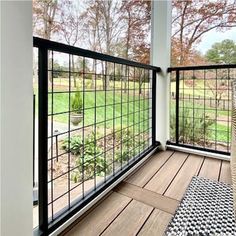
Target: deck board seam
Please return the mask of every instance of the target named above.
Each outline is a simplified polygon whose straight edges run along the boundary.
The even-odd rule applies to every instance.
[[[168,189],[171,185],[178,174],[182,168],[183,166],[186,162],[190,155],[189,153],[183,162],[178,170],[175,174],[174,176],[168,185],[165,190],[162,194],[164,196]],[[175,200],[177,200],[176,198]]]
[[[101,204],[115,191],[111,190],[113,191],[108,192],[103,198],[99,200],[96,204],[83,214],[70,225],[61,233],[60,232],[59,236],[64,236],[66,235],[75,227],[85,218]]]
[[[197,173],[197,175],[198,177],[200,173],[205,161],[206,157],[204,155],[203,160]]]
[[[139,229],[137,233],[136,232],[135,236],[139,236],[138,235],[141,231],[144,226],[154,211],[155,209],[155,207],[153,207],[152,211],[150,213]]]
[[[173,155],[174,155],[175,151],[173,151],[167,159],[157,170],[150,178],[142,187],[143,188],[147,187],[146,186],[154,177],[164,166]],[[138,187],[140,187],[139,185]]]
[[[219,171],[218,177],[218,181],[220,181],[221,173],[222,169],[223,161],[221,160]]]
[[[113,225],[112,224],[120,215],[130,204],[133,200],[132,197],[130,200],[125,206],[114,218],[104,229],[99,235],[100,236],[109,228],[109,226]],[[119,192],[118,194],[120,194]]]

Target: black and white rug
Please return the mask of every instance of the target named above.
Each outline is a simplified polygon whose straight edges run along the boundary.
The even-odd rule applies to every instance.
[[[166,231],[166,235],[183,235],[236,235],[236,225],[233,206],[233,195],[232,186],[227,184],[195,176],[192,180],[174,216],[168,226]]]

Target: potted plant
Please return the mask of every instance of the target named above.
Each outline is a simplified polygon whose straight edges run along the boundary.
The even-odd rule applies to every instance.
[[[77,125],[82,121],[83,117],[82,109],[83,107],[83,102],[81,97],[81,93],[78,91],[77,91],[72,98],[71,106],[72,112],[70,117],[71,119],[71,121],[73,125]]]

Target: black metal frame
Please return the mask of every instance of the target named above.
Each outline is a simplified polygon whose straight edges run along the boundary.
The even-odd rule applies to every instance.
[[[161,72],[161,68],[159,67],[154,66],[133,61],[128,60],[121,58],[112,56],[105,54],[100,53],[89,50],[87,50],[80,48],[60,43],[40,38],[34,36],[33,41],[33,46],[37,48],[44,48],[48,50],[55,50],[53,51],[69,54],[73,53],[74,55],[78,55],[78,56],[91,58],[99,60],[103,60],[109,62],[117,63],[135,67],[137,67],[152,70],[158,72],[156,73]]]
[[[160,68],[107,55],[62,44],[39,38],[33,38],[34,47],[38,48],[38,78],[39,82],[38,93],[38,119],[39,141],[38,145],[39,153],[39,228],[39,234],[43,235],[47,235],[52,232],[95,198],[115,182],[123,175],[147,155],[155,149],[159,144],[156,140],[156,74],[160,72]],[[83,117],[82,128],[72,130],[70,126],[70,120],[71,106],[70,95],[76,91],[71,91],[71,74],[73,73],[70,69],[71,55],[79,56],[83,58],[83,76],[85,73],[84,58],[90,58],[95,61],[95,66],[97,60],[114,65],[114,74],[115,76],[116,65],[124,66],[126,71],[125,76],[128,83],[124,85],[128,87],[128,102],[123,100],[126,95],[123,92],[123,81],[120,88],[121,100],[119,103],[115,102],[116,91],[115,86],[111,91],[113,94],[113,103],[107,104],[106,93],[109,90],[105,90],[105,99],[104,112],[105,120],[103,121],[105,125],[105,130],[108,120],[106,116],[107,108],[113,106],[113,112],[118,104],[121,109],[121,116],[113,117],[113,133],[115,120],[120,118],[121,124],[121,138],[123,130],[122,126],[123,122],[123,116],[128,116],[127,122],[128,128],[135,130],[135,125],[138,125],[138,136],[133,134],[133,140],[138,138],[139,146],[134,146],[133,150],[129,151],[129,155],[133,154],[132,158],[128,158],[128,164],[123,164],[123,158],[121,157],[120,168],[114,171],[114,149],[118,145],[113,143],[113,174],[107,177],[105,174],[104,181],[101,185],[96,183],[96,173],[94,165],[94,182],[95,190],[85,194],[83,189],[83,193],[82,200],[70,204],[70,194],[68,199],[69,205],[68,210],[58,213],[54,216],[52,205],[52,220],[49,219],[49,211],[48,206],[56,201],[52,196],[53,192],[51,193],[52,203],[48,199],[48,184],[52,182],[54,178],[48,179],[48,162],[52,162],[55,158],[57,161],[61,154],[56,153],[55,157],[51,150],[51,158],[48,158],[48,139],[52,139],[55,136],[58,143],[58,133],[56,137],[53,133],[53,120],[51,126],[51,135],[48,135],[48,116],[52,117],[61,114],[68,114],[68,136],[70,140],[70,133],[80,129],[83,129],[83,143],[84,141],[85,118]],[[69,90],[65,92],[69,94],[69,112],[54,113],[53,108],[48,114],[48,94],[56,94],[53,88],[53,78],[56,71],[53,67],[53,52],[57,52],[64,53],[69,55]],[[144,82],[144,88],[151,92],[151,96],[148,96],[148,108],[141,110],[142,103],[145,108],[145,98],[141,99],[140,92],[136,100],[135,87],[135,81],[133,78],[133,89],[130,88],[129,68],[134,70],[134,78],[142,79],[139,77],[135,77],[135,71],[142,69],[148,78],[151,78],[150,85],[147,89]],[[150,129],[144,131],[145,121],[152,130],[148,148],[144,149],[145,145],[141,146],[141,136]],[[94,116],[95,123],[92,126],[96,132],[97,121],[96,116],[98,107],[96,103],[97,99],[96,96],[97,92],[96,87],[97,82],[96,77],[98,74],[95,70],[95,99],[94,97],[95,105],[91,108],[85,108],[83,103],[83,112],[87,109],[95,109]],[[126,115],[122,111],[122,107],[125,103],[129,103],[130,91],[133,91],[133,112],[128,111]],[[68,191],[70,191],[70,152],[68,152]],[[51,92],[48,88],[48,82],[49,78],[48,73],[51,73],[52,85]],[[49,68],[49,52],[52,52],[52,68]],[[133,125],[129,125],[129,114],[133,114]],[[148,119],[145,119],[144,112],[149,112]],[[104,157],[106,160],[106,154],[109,150],[105,148]],[[107,134],[104,130],[105,136],[103,137],[106,141]],[[135,111],[135,102],[139,109]],[[134,120],[136,115],[138,116],[138,122]],[[95,135],[94,144],[98,141]],[[123,141],[120,148],[122,153]],[[135,149],[138,149],[138,154],[136,154]],[[105,72],[104,77],[109,75]],[[85,83],[83,78],[83,89]],[[52,97],[52,108],[53,106],[53,95]],[[141,117],[141,111],[143,112],[143,117]],[[83,100],[84,102],[84,91],[83,93]],[[96,166],[96,155],[95,158],[95,164]],[[82,178],[84,182],[84,174]],[[84,163],[84,158],[81,159]],[[151,118],[151,124],[149,124]],[[82,188],[84,187],[82,182]]]
[[[34,47],[38,48],[38,77],[39,81],[38,94],[38,118],[39,122],[38,126],[39,134],[38,152],[39,158],[39,234],[43,235],[47,235],[56,229],[93,200],[122,176],[147,155],[155,149],[160,144],[156,140],[156,74],[162,70],[158,67],[152,66],[83,49],[39,38],[34,38]],[[113,172],[111,176],[107,176],[106,169],[105,170],[104,182],[101,184],[97,184],[96,179],[96,154],[94,157],[95,162],[94,171],[94,181],[95,191],[84,194],[84,184],[82,184],[83,193],[82,200],[71,203],[69,197],[69,210],[57,213],[56,217],[50,220],[48,206],[64,195],[60,195],[57,199],[48,200],[48,183],[52,184],[53,178],[48,179],[48,163],[58,159],[66,153],[58,153],[58,136],[67,134],[70,140],[71,133],[82,129],[83,148],[84,150],[85,128],[93,127],[95,132],[94,143],[98,142],[99,139],[103,139],[105,148],[104,155],[105,162],[107,157],[107,152],[113,151],[113,157],[112,168]],[[94,74],[95,78],[94,101],[95,105],[92,107],[87,107],[83,104],[83,111],[94,109],[94,123],[87,125],[83,116],[82,128],[74,129],[70,126],[70,114],[72,111],[70,107],[71,101],[70,95],[76,91],[71,91],[71,77],[75,72],[71,70],[71,54],[83,58],[83,78],[86,73],[86,69],[84,63],[86,57],[95,61],[95,70]],[[117,146],[113,140],[113,145],[111,149],[107,149],[106,144],[108,135],[106,129],[108,122],[112,121],[113,128],[113,133],[116,134],[115,127],[115,122],[118,118],[122,126],[120,132],[122,137],[124,131],[123,127],[124,117],[133,114],[133,121],[131,122],[127,119],[127,128],[132,128],[133,136],[133,142],[138,139],[138,145],[128,152],[133,157],[128,159],[128,164],[124,164],[122,157],[120,160],[120,167],[115,172],[114,161],[114,153]],[[186,71],[190,72],[212,70],[231,69],[236,68],[236,65],[209,65],[205,66],[174,67],[168,68],[168,73],[175,72],[176,88],[176,118],[175,141],[168,141],[167,144],[204,151],[222,154],[229,155],[229,151],[223,151],[189,144],[180,142],[179,138],[180,134],[180,88],[181,72]],[[114,85],[116,77],[115,73],[117,65],[125,68],[125,77],[127,81],[124,87],[128,87],[127,94],[122,93],[124,89],[122,81],[119,91],[121,93],[119,102],[116,101],[116,93],[118,90],[114,86],[113,89],[105,89],[105,105],[97,105],[97,84],[96,76],[104,76],[106,81],[108,75],[107,68],[103,74],[99,74],[96,70],[96,65],[97,61],[102,61],[111,64],[114,75]],[[69,78],[69,91],[54,91],[53,86],[50,92],[48,82],[49,78],[48,74],[51,73],[53,85],[54,72],[61,72],[53,69],[53,52],[69,54],[69,70],[63,72],[68,74]],[[54,112],[52,108],[51,112],[48,112],[49,103],[48,94],[58,94],[61,93],[69,93],[69,111],[58,112]],[[141,76],[138,73],[140,69],[144,69],[144,74],[150,79],[151,78],[150,84],[147,89],[144,82],[144,91],[150,91],[152,96],[148,96],[148,108],[142,110],[140,106],[145,107],[145,94],[142,100],[140,93],[136,95],[135,80],[132,81],[129,76],[129,71],[133,68],[133,77],[139,80],[140,85]],[[68,130],[59,134],[53,134],[53,116],[59,115],[68,114]],[[97,121],[97,109],[104,107],[104,136],[101,138],[96,138],[96,126],[100,124]],[[146,132],[145,127],[145,122],[151,127],[150,144],[145,150],[145,145],[141,143],[142,136]],[[48,139],[52,139],[55,137],[56,141],[56,155],[53,157],[53,151],[48,159]],[[70,191],[70,152],[68,152],[68,172],[61,175],[68,174],[68,190]],[[107,116],[107,109],[112,107],[113,111],[113,118],[108,120]],[[48,135],[48,117],[52,117],[51,135]],[[128,107],[127,115],[123,111],[123,105],[132,103],[132,107]],[[112,102],[107,103],[107,92],[112,92]],[[121,116],[115,116],[115,109],[118,105],[121,110]],[[49,52],[52,52],[52,68],[49,68]],[[147,120],[145,118],[144,111],[150,113]],[[138,134],[135,136],[135,126],[137,126]],[[85,79],[81,87],[85,88]],[[85,92],[83,92],[83,101],[85,100]],[[84,158],[82,158],[82,164],[84,169]],[[59,174],[54,180],[61,177]],[[127,95],[127,101],[123,100]],[[123,147],[121,142],[121,154]],[[136,105],[138,108],[137,112],[135,109]],[[141,117],[141,110],[143,113],[143,117]],[[53,96],[52,98],[52,106],[53,108]],[[138,149],[138,154],[136,154],[136,149]],[[83,181],[87,179],[83,176]],[[52,218],[54,215],[52,208]],[[204,110],[206,109],[204,101]],[[194,94],[192,99],[194,100]],[[132,83],[133,89],[131,88]]]
[[[202,70],[219,69],[229,69],[236,68],[236,64],[216,64],[214,65],[207,65],[191,66],[184,66],[174,67],[170,67],[166,70],[169,72],[180,70],[178,71],[198,70]]]
[[[36,109],[35,105],[36,107],[35,101],[36,103],[35,98],[35,93],[33,96],[33,187],[37,186],[36,185],[35,176],[35,116],[36,114],[35,107]]]
[[[48,110],[48,51],[46,47],[39,47],[38,50],[38,56],[39,54],[38,61],[39,59],[38,65],[38,69],[39,85],[38,89],[39,93],[39,101],[38,118],[39,116],[38,125],[38,156],[39,164],[38,162],[39,170],[38,184],[39,192],[38,190],[39,213],[39,229],[43,232],[47,232],[48,228],[48,169],[48,159],[47,161],[48,153],[48,114],[47,116]]]
[[[176,113],[175,120],[175,137],[171,137],[172,139],[167,142],[167,145],[171,145],[203,151],[226,155],[230,155],[230,143],[229,138],[231,135],[229,117],[229,112],[231,108],[229,99],[230,95],[230,70],[236,69],[236,64],[228,64],[226,65],[212,65],[190,66],[174,67],[170,67],[167,71],[173,75],[174,73],[174,80],[172,80],[176,82],[175,91],[175,115]],[[227,119],[228,132],[227,149],[226,151],[222,150],[218,150],[215,143],[215,148],[209,148],[205,146],[205,136],[204,137],[204,146],[191,144],[189,143],[185,143],[184,140],[180,140],[180,117],[180,102],[181,98],[183,100],[181,109],[184,109],[184,105],[185,95],[180,98],[180,80],[184,80],[183,81],[183,90],[185,86],[184,82],[187,76],[183,73],[192,73],[192,76],[195,77],[195,73],[202,72],[204,77],[200,80],[204,81],[204,96],[200,99],[204,100],[204,104],[202,109],[204,113],[209,110],[206,106],[206,91],[207,93],[206,84],[207,79],[206,76],[206,72],[214,70],[216,74],[214,80],[216,84],[216,89],[215,87],[216,93],[218,88],[217,81],[219,80],[217,72],[223,70],[227,70],[228,87],[225,89],[228,94],[227,105],[228,103],[226,110],[228,110],[228,121]],[[191,97],[193,104],[192,111],[193,109],[193,114],[192,118],[194,119],[194,114],[200,110],[194,107],[194,105],[196,100],[200,98],[200,95],[198,98],[194,93],[196,89],[193,81],[193,95]],[[216,107],[212,109],[215,110],[216,122],[217,120],[217,113],[219,109]],[[215,131],[215,137],[217,137],[217,125],[216,123],[214,133]],[[213,102],[214,105],[214,98],[210,98],[210,104]],[[180,77],[180,73],[182,73],[182,79]],[[194,129],[194,121],[193,122],[193,131]],[[205,126],[204,128],[204,135],[205,135]],[[194,81],[195,78],[191,78]],[[185,116],[184,113],[183,111],[183,116]],[[218,142],[215,140],[216,144]],[[193,138],[194,140],[194,133]],[[216,106],[216,100],[215,105]],[[205,123],[205,117],[204,120]]]

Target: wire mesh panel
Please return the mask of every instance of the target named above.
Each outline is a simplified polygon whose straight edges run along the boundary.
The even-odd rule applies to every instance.
[[[171,142],[175,144],[199,149],[212,151],[226,154],[230,154],[231,132],[231,112],[232,108],[231,101],[232,101],[231,84],[232,79],[236,77],[236,65],[223,65],[215,66],[187,67],[171,68],[171,93],[170,132]]]
[[[152,120],[155,113],[155,104],[153,100],[153,86],[157,68],[79,49],[38,39],[39,55],[39,90],[38,94],[39,104],[39,129],[47,129],[47,133],[41,133],[41,137],[47,141],[42,147],[40,143],[44,141],[39,139],[39,157],[44,159],[39,162],[39,176],[41,182],[41,189],[39,189],[39,204],[42,204],[40,218],[45,214],[46,219],[39,219],[39,226],[44,230],[52,229],[66,215],[70,215],[76,208],[80,209],[99,193],[120,175],[154,148],[155,132],[152,126]]]

